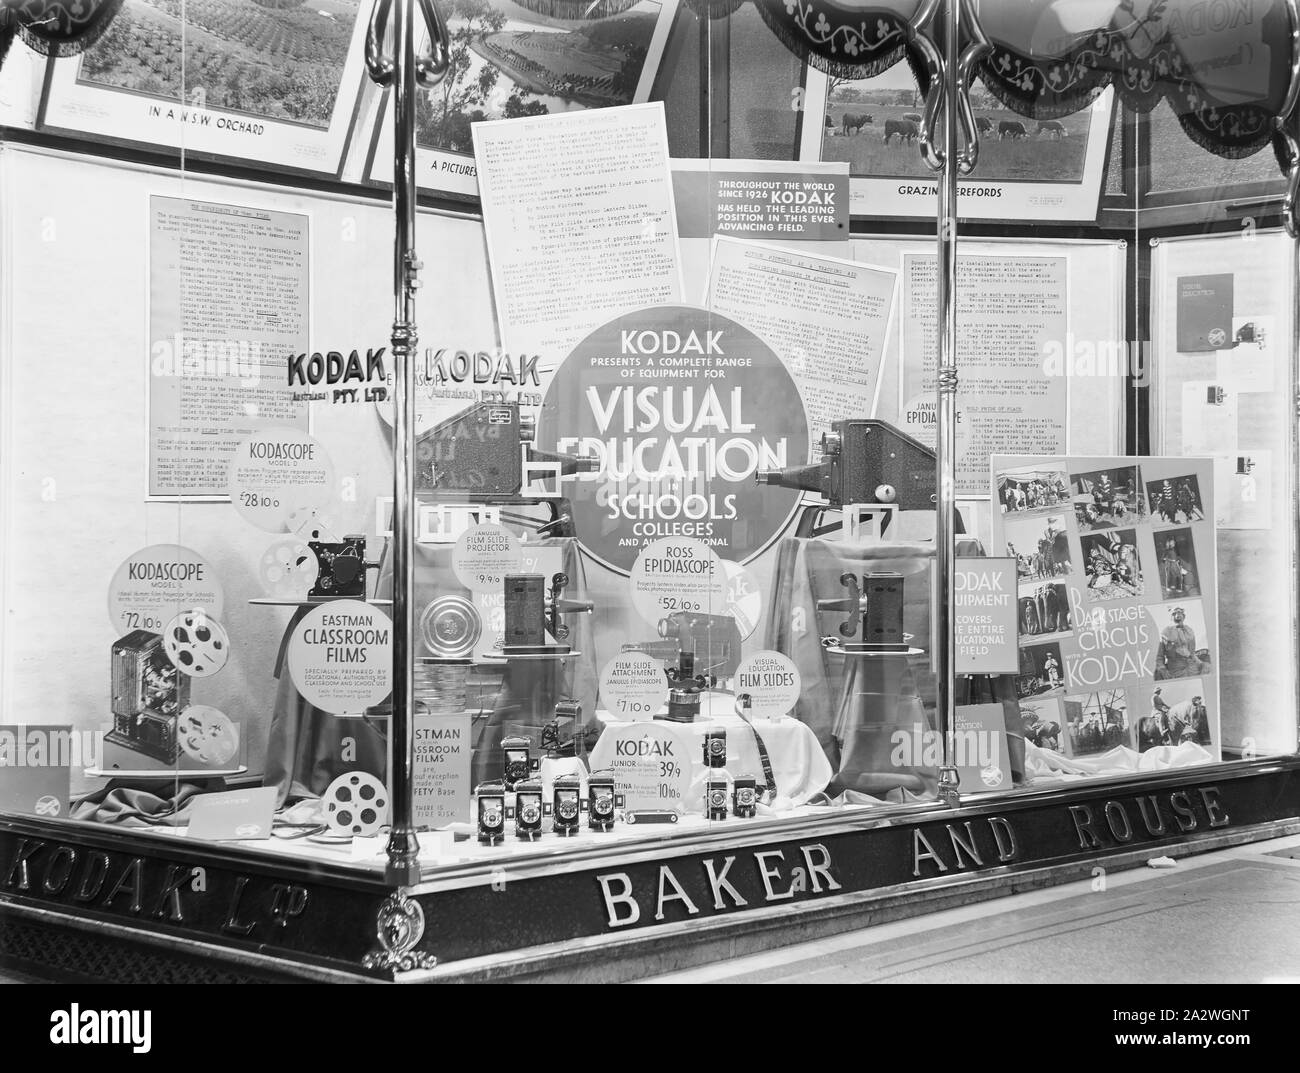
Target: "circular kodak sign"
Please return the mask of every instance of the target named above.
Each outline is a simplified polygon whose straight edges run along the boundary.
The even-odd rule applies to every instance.
[[[538,445],[546,451],[596,456],[597,470],[563,479],[560,491],[571,501],[576,533],[583,550],[602,564],[627,575],[644,547],[665,537],[692,538],[709,545],[721,559],[745,563],[762,552],[787,527],[801,494],[795,490],[755,483],[756,472],[805,464],[809,453],[808,421],[798,387],[780,357],[751,331],[725,317],[697,308],[669,305],[622,315],[592,332],[568,356],[550,380],[539,421]]]

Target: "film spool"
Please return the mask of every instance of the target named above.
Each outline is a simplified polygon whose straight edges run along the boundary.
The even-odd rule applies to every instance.
[[[162,633],[164,651],[172,664],[182,673],[195,678],[204,678],[215,674],[225,666],[230,654],[229,638],[222,624],[200,608],[183,612],[171,620]]]
[[[372,774],[362,771],[353,771],[340,776],[329,785],[322,798],[323,811],[326,823],[335,834],[355,837],[371,837],[378,833],[388,821],[388,793],[384,784]]]
[[[278,599],[305,601],[317,580],[319,569],[318,561],[305,542],[299,539],[283,539],[275,542],[264,553],[259,564],[259,576],[263,589],[267,596]]]
[[[289,532],[302,541],[311,541],[339,543],[340,539],[331,527],[330,522],[322,517],[318,508],[308,506],[297,509],[290,514],[287,524]]]
[[[482,620],[475,606],[465,597],[457,595],[445,595],[435,599],[428,604],[420,618],[420,630],[429,653],[435,658],[452,659],[465,659],[471,657],[482,632]]]
[[[469,677],[471,668],[468,662],[451,664],[430,660],[421,660],[416,665],[414,683],[415,698],[423,703],[429,715],[447,715],[458,714],[465,711]]]
[[[209,766],[225,766],[233,760],[238,748],[238,735],[236,727],[226,715],[217,709],[204,705],[193,705],[182,712],[177,721],[177,739],[182,750],[189,758]]]

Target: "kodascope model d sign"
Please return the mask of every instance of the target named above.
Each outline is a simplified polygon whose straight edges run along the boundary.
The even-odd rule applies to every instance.
[[[567,480],[578,538],[587,552],[610,568],[627,574],[643,546],[663,537],[691,537],[711,546],[721,558],[743,562],[760,554],[785,527],[798,501],[798,492],[754,483],[755,472],[804,463],[808,457],[808,423],[800,393],[781,359],[751,331],[724,317],[687,306],[646,309],[614,319],[584,339],[556,372],[546,394],[538,439],[545,450],[595,455],[599,469]]]

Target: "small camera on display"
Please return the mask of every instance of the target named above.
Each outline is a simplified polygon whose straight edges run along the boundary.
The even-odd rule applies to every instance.
[[[366,570],[379,568],[379,563],[366,561],[366,539],[364,535],[348,535],[338,542],[309,541],[307,546],[317,559],[318,573],[316,581],[308,593],[309,599],[353,598],[364,599],[366,595]]]
[[[477,805],[477,835],[479,843],[485,845],[498,845],[504,841],[507,814],[505,785],[499,781],[479,783],[474,792]]]
[[[711,769],[720,769],[725,768],[727,760],[727,737],[726,730],[721,728],[707,730],[704,736],[702,746],[704,767]]]
[[[715,775],[710,775],[706,783],[705,800],[706,819],[711,821],[726,820],[728,816],[728,785],[726,777]]]
[[[582,726],[582,705],[576,701],[564,700],[556,703],[553,720],[542,729],[541,746],[548,759],[568,758],[577,755],[578,736]]]
[[[512,736],[501,739],[501,747],[504,759],[503,776],[504,787],[508,791],[513,791],[518,785],[531,777],[538,770],[539,760],[532,757],[532,746],[529,738]]]
[[[623,796],[617,793],[614,776],[612,770],[601,770],[590,773],[588,780],[589,793],[588,824],[593,831],[606,832],[613,830],[616,819],[617,810],[623,807],[624,801]]]
[[[734,782],[732,798],[733,804],[733,814],[738,818],[751,818],[756,815],[757,805],[759,796],[756,778],[750,774],[743,774],[736,777]]]
[[[581,796],[581,780],[577,774],[565,774],[555,778],[553,783],[552,806],[551,810],[554,834],[563,837],[570,837],[579,834],[582,807]]]
[[[538,840],[542,833],[542,820],[547,810],[544,808],[542,783],[535,779],[530,779],[518,784],[514,789],[515,799],[514,814],[516,835],[519,839],[532,842]]]

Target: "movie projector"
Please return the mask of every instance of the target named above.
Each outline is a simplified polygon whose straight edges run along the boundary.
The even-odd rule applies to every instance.
[[[855,418],[835,421],[821,440],[821,462],[756,473],[757,483],[816,493],[827,503],[807,505],[802,508],[795,535],[802,538],[820,536],[843,527],[839,521],[826,522],[826,515],[834,511],[844,515],[844,528],[854,528],[849,519],[861,509],[870,513],[873,507],[882,514],[881,531],[886,527],[891,510],[931,511],[936,505],[935,453],[918,441],[880,420]]]
[[[534,416],[522,413],[518,401],[475,404],[436,425],[415,439],[416,495],[425,500],[500,506],[544,507],[549,515],[546,519],[521,518],[543,536],[573,536],[572,512],[567,499],[556,496],[526,496],[522,490],[534,481],[549,480],[598,470],[599,460],[589,455],[568,456],[535,448],[536,424]]]
[[[379,562],[366,560],[367,540],[361,533],[337,537],[314,509],[303,509],[290,516],[290,535],[280,538],[265,551],[259,563],[259,576],[266,596],[279,600],[302,602],[320,602],[335,599],[366,599],[366,571],[379,569]]]

